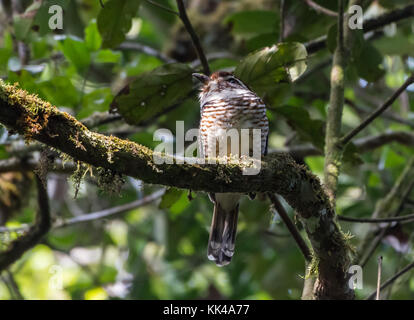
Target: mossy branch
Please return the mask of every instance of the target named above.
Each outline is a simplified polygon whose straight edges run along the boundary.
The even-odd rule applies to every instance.
[[[211,164],[199,165],[168,163],[156,164],[153,157],[162,155],[134,142],[92,132],[73,117],[35,96],[30,94],[14,85],[8,85],[0,80],[0,123],[4,124],[10,131],[21,134],[28,140],[36,140],[65,153],[77,160],[121,174],[137,178],[147,183],[208,192],[271,192],[280,194],[299,215],[304,225],[319,264],[318,278],[321,290],[329,294],[316,296],[327,298],[351,298],[352,293],[347,284],[347,270],[349,262],[349,252],[347,242],[336,221],[334,210],[318,178],[303,166],[299,165],[289,156],[285,154],[270,155],[262,159],[260,172],[256,175],[243,175],[242,168],[237,164]]]

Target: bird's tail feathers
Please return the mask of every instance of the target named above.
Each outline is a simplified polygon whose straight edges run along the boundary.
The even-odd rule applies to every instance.
[[[230,210],[226,211],[221,207],[219,202],[214,202],[214,209],[208,245],[208,259],[214,261],[219,266],[223,266],[229,264],[234,253],[235,247],[235,241],[237,229],[237,225],[239,206],[238,204]]]

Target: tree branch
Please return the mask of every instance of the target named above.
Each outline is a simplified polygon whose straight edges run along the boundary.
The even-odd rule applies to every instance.
[[[149,0],[144,0],[151,4],[163,10],[173,14],[179,16],[179,13],[176,11],[161,4],[155,1]]]
[[[393,142],[397,142],[406,146],[414,147],[414,133],[406,131],[397,131],[393,132],[388,132],[376,135],[360,138],[355,140],[354,143],[360,153],[371,151]],[[15,171],[33,171],[38,167],[39,163],[33,159],[22,159],[18,157],[13,157],[8,159],[0,160],[0,173]],[[323,152],[311,144],[304,144],[281,149],[270,150],[269,155],[271,156],[275,154],[288,154],[294,158],[304,158],[310,156],[319,156],[323,155]],[[67,162],[63,165],[62,161],[55,161],[49,171],[61,173],[71,173],[77,168],[73,162]],[[20,151],[13,153],[17,155],[23,152],[25,156],[27,152],[35,151],[40,148],[31,149],[31,145],[20,152]]]
[[[381,115],[384,119],[386,119],[408,126],[413,129],[414,129],[414,122],[408,120],[393,112],[389,110],[385,110]],[[347,104],[362,118],[363,115],[370,114],[372,110],[368,110],[357,105],[356,103],[349,99],[345,98],[345,103]]]
[[[395,131],[393,132],[387,132],[376,135],[360,138],[355,140],[354,143],[360,153],[367,152],[371,151],[393,142],[397,142],[403,145],[414,147],[414,133],[406,131]],[[303,145],[298,145],[287,148],[282,148],[275,150],[271,150],[268,154],[275,154],[286,153],[290,154],[294,158],[303,158],[309,156],[316,156],[323,155],[323,152],[311,144],[305,144]]]
[[[86,118],[81,121],[86,127],[90,128],[94,128],[98,126],[114,122],[122,119],[121,115],[117,114],[113,114],[106,112],[94,112],[93,114]]]
[[[36,223],[29,229],[27,233],[12,242],[7,250],[0,253],[0,272],[6,269],[16,261],[28,250],[35,246],[49,230],[51,226],[51,220],[47,192],[40,178],[36,174],[36,181],[38,192],[38,212],[36,216]]]
[[[400,277],[409,271],[414,268],[414,262],[412,263],[411,263],[405,267],[400,271],[386,281],[381,285],[380,290],[383,290],[393,283]],[[376,295],[377,291],[375,291],[369,295],[366,299],[367,300],[372,300]]]
[[[53,225],[53,229],[56,229],[65,227],[80,223],[94,221],[107,218],[116,215],[123,213],[128,211],[145,205],[155,201],[163,196],[166,190],[162,189],[153,193],[138,200],[122,205],[87,214],[64,220],[58,221]]]
[[[408,5],[406,7],[389,12],[382,15],[376,18],[371,19],[364,21],[363,26],[363,32],[366,33],[382,27],[391,23],[406,19],[414,16],[414,5]],[[305,44],[308,54],[314,53],[322,49],[326,48],[326,44],[327,36],[325,35],[313,40],[312,40]]]
[[[398,217],[382,218],[356,218],[344,216],[338,216],[338,220],[343,221],[361,223],[376,223],[397,222],[409,222],[414,221],[414,213],[409,215],[402,216]]]
[[[337,17],[338,15],[337,13],[318,4],[311,0],[304,0],[308,6],[315,10],[316,11],[332,17]]]
[[[146,45],[140,44],[142,43],[133,42],[127,41],[129,42],[124,42],[120,44],[118,48],[120,49],[127,50],[132,50],[137,51],[156,58],[165,63],[173,63],[177,61],[167,56],[161,52],[153,48]]]
[[[337,183],[342,155],[342,150],[338,142],[340,137],[342,121],[342,117],[344,102],[344,76],[346,65],[346,54],[344,44],[346,41],[345,36],[349,35],[348,28],[344,28],[344,0],[338,0],[338,22],[337,47],[334,52],[332,70],[331,69],[330,94],[329,105],[327,113],[327,117],[325,141],[325,153],[324,180],[330,200],[335,203]],[[344,29],[347,30],[345,35]]]
[[[164,195],[165,191],[164,188],[142,198],[129,203],[106,209],[99,211],[81,215],[76,217],[63,220],[59,220],[54,223],[51,228],[51,231],[69,226],[80,223],[89,222],[95,221],[108,218],[116,215],[121,214],[130,210],[138,208],[150,203],[160,198]],[[24,225],[19,227],[13,228],[9,228],[0,226],[0,233],[21,232],[27,231],[32,226],[28,225]]]
[[[210,70],[208,62],[203,49],[201,45],[200,41],[187,15],[186,10],[184,4],[182,0],[176,0],[177,5],[179,10],[179,16],[183,23],[192,40],[193,44],[195,48],[201,63],[203,67],[203,70],[206,75],[210,75]]]
[[[411,157],[408,161],[406,166],[393,187],[387,194],[386,198],[379,200],[372,216],[373,219],[394,217],[399,214],[405,200],[412,189],[414,178],[414,157]],[[376,235],[375,230],[371,229],[361,242],[360,249],[355,259],[355,263],[364,266],[367,262],[373,253],[383,237],[388,227],[383,227],[380,233]]]
[[[280,0],[279,8],[280,12],[280,27],[279,42],[283,42],[284,38],[285,28],[285,22],[286,8],[286,4],[285,0]]]
[[[0,160],[0,173],[11,172],[34,171],[39,167],[39,161],[32,159],[22,159],[17,157],[13,157],[8,159]],[[67,163],[63,164],[60,160],[59,162],[54,162],[51,167],[50,171],[62,173],[71,173],[77,169],[74,163]]]
[[[178,164],[178,159],[156,152],[136,143],[92,132],[73,117],[35,96],[29,94],[13,85],[6,85],[0,79],[0,121],[10,130],[24,135],[27,141],[36,140],[67,154],[77,160],[118,173],[137,178],[147,183],[158,184],[197,191],[216,192],[270,192],[280,194],[300,217],[310,240],[319,266],[318,278],[319,284],[316,295],[317,298],[330,298],[345,299],[353,297],[353,292],[349,289],[347,281],[347,271],[350,260],[347,240],[337,224],[334,210],[317,177],[305,167],[297,164],[290,156],[281,154],[264,157],[262,161],[258,161],[253,164],[260,167],[260,172],[256,175],[243,175],[242,168],[244,164]],[[153,160],[161,158],[167,161],[160,164]]]
[[[285,224],[292,236],[296,242],[304,257],[307,262],[310,262],[312,259],[312,255],[306,243],[302,237],[294,224],[288,215],[282,204],[280,202],[276,195],[268,192],[268,196],[275,210],[279,215]]]
[[[381,282],[382,268],[383,257],[381,255],[378,259],[378,270],[377,283],[376,300],[380,300],[380,293],[381,289],[380,286]]]
[[[344,146],[351,141],[353,137],[354,137],[364,129],[388,108],[392,105],[399,96],[405,91],[407,87],[414,83],[414,75],[411,75],[397,91],[381,106],[376,110],[369,115],[361,124],[352,130],[342,138],[341,137],[340,143]]]

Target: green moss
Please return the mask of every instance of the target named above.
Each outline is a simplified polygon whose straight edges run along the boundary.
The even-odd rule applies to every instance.
[[[316,277],[318,276],[319,264],[319,260],[316,255],[312,251],[312,258],[310,263],[308,264],[306,272],[305,279],[307,279],[311,277]]]
[[[80,186],[87,172],[89,171],[90,167],[86,165],[84,165],[81,161],[77,161],[77,168],[73,174],[72,173],[71,180],[73,181],[75,190],[75,194],[74,198],[76,199],[80,188]]]
[[[121,175],[111,170],[106,169],[99,167],[98,169],[97,167],[98,179],[98,184],[101,189],[106,192],[110,194],[120,194],[122,187],[125,183],[125,178]]]

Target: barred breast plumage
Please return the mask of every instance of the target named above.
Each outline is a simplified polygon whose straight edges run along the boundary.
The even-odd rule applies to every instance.
[[[194,74],[203,84],[202,90],[200,94],[200,109],[201,114],[200,129],[200,150],[204,156],[218,155],[219,147],[218,141],[224,130],[235,129],[239,130],[244,129],[260,129],[261,154],[267,154],[267,140],[269,131],[265,105],[261,99],[244,84],[230,73],[226,72],[216,72],[209,77],[199,74]],[[208,247],[208,258],[220,266],[226,265],[230,262],[234,252],[234,245],[237,227],[238,204],[241,194],[223,193],[209,194],[211,200],[214,204],[214,210]],[[227,148],[227,155],[230,155],[231,148]],[[251,141],[249,147],[253,149],[253,142]]]

